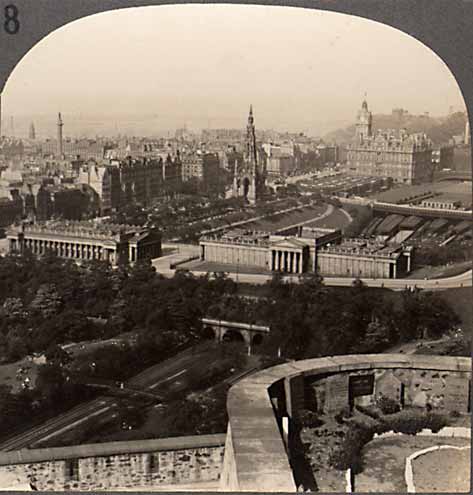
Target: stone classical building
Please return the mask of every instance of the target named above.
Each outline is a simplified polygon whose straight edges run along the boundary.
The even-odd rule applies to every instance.
[[[7,232],[10,253],[23,253],[26,249],[37,255],[42,255],[49,251],[54,252],[57,256],[77,260],[101,260],[110,262],[114,266],[123,263],[132,263],[141,259],[161,257],[161,236],[158,230],[153,229],[106,224],[98,224],[91,222],[67,222],[51,221],[37,224],[25,224],[10,228]]]
[[[374,135],[372,129],[372,115],[368,108],[367,102],[363,101],[362,107],[358,114],[356,126],[356,135],[354,141],[347,148],[347,173],[358,176],[391,177],[396,183],[415,184],[431,181],[433,176],[432,149],[432,143],[426,135],[419,133],[409,135],[406,130],[402,129],[398,132],[393,130],[379,130]]]
[[[341,231],[332,229],[300,228],[298,235],[290,237],[261,232],[235,231],[219,238],[205,237],[200,240],[201,260],[231,266],[259,268],[266,271],[300,274],[310,272],[322,275],[374,278],[395,278],[410,271],[412,249],[399,246],[389,246],[383,243],[357,239],[342,240]]]
[[[375,242],[364,239],[346,239],[339,244],[321,247],[317,256],[317,272],[321,275],[342,276],[366,278],[396,278],[411,271],[412,247],[407,247],[387,245],[383,242]]]

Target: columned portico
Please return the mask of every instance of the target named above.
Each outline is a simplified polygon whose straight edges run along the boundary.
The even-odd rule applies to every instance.
[[[298,252],[299,251],[274,249],[273,248],[271,256],[271,271],[281,271],[287,273],[293,273],[298,274],[303,272],[303,262],[302,264],[303,255],[302,251]]]

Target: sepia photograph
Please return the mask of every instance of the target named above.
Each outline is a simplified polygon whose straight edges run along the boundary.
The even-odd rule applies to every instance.
[[[472,169],[468,94],[440,55],[417,38],[384,23],[342,12],[275,5],[185,4],[106,7],[104,2],[47,2],[35,22],[22,1],[1,4],[0,42],[9,41],[0,52],[2,84],[0,110],[0,491],[186,492],[468,493],[471,479],[471,336],[473,329],[472,260]],[[56,4],[57,18],[45,6]]]

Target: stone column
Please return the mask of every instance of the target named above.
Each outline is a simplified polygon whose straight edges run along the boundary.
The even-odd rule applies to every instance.
[[[393,278],[396,279],[397,277],[397,266],[395,262],[393,265]]]

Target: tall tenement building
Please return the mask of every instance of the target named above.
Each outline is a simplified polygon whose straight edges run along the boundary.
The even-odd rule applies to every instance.
[[[178,189],[182,181],[182,174],[180,157],[178,153],[175,157],[168,156],[164,159],[160,157],[156,159],[126,157],[128,158],[121,160],[110,160],[109,164],[97,164],[94,160],[90,160],[81,167],[77,182],[91,187],[98,194],[101,214],[106,215],[119,208],[132,204],[148,205],[155,199],[162,196],[171,194]]]
[[[347,148],[347,172],[354,176],[390,177],[397,183],[414,184],[431,181],[433,175],[432,152],[432,142],[424,133],[408,134],[404,128],[398,131],[392,130],[379,130],[374,134],[372,128],[372,114],[365,99],[357,116],[355,140]]]

